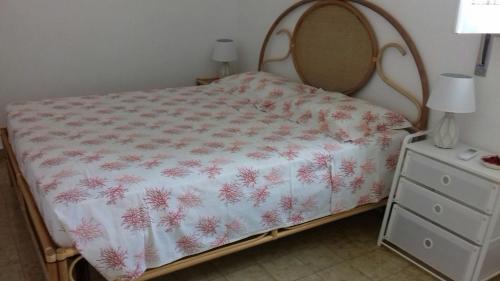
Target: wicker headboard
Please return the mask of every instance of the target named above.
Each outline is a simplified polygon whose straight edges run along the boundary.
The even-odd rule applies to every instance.
[[[379,6],[364,0],[303,0],[296,3],[283,12],[273,23],[266,36],[261,49],[259,60],[259,71],[265,64],[275,61],[287,60],[291,55],[297,73],[304,83],[327,90],[340,92],[350,95],[354,95],[368,83],[376,72],[385,83],[412,102],[419,112],[412,122],[415,128],[423,130],[427,127],[428,117],[428,109],[424,106],[429,96],[429,88],[427,75],[421,58],[413,40],[407,32],[395,18]],[[365,16],[353,3],[361,5],[373,11],[383,18],[395,28],[402,38],[413,58],[417,68],[422,91],[421,100],[404,88],[387,77],[382,66],[382,61],[385,50],[395,47],[402,55],[406,55],[405,47],[393,42],[384,45],[380,48],[373,28]],[[283,57],[266,59],[266,50],[269,42],[274,33],[287,35],[290,41],[288,53]],[[314,4],[301,15],[292,33],[286,29],[276,30],[281,22],[291,13],[307,4]]]

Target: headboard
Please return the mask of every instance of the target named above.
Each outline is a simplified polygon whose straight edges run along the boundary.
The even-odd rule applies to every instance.
[[[422,130],[427,127],[428,117],[428,109],[424,106],[429,96],[429,87],[427,75],[422,60],[414,42],[408,33],[396,19],[381,7],[365,0],[303,0],[294,4],[287,9],[276,19],[267,33],[261,48],[259,59],[259,72],[263,69],[264,65],[272,62],[285,60],[292,57],[295,70],[302,81],[306,84],[331,91],[337,91],[349,95],[354,95],[366,85],[376,73],[384,82],[406,98],[417,108],[418,116],[411,121],[416,128]],[[373,27],[364,15],[353,3],[366,7],[380,16],[390,23],[399,34],[410,52],[416,65],[422,92],[420,100],[409,91],[388,77],[385,73],[382,62],[385,51],[390,48],[396,48],[402,55],[406,55],[406,50],[401,44],[393,42],[385,44],[380,48]],[[286,34],[289,39],[289,48],[286,55],[278,58],[266,58],[266,50],[271,37],[275,34]],[[276,30],[281,22],[290,14],[306,4],[313,4],[300,16],[292,33],[287,29]]]

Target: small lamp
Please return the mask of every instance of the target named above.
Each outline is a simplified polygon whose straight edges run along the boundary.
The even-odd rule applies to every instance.
[[[449,149],[455,147],[459,139],[459,130],[454,117],[454,113],[468,113],[475,112],[475,87],[473,77],[460,74],[445,73],[440,76],[436,86],[433,90],[427,104],[429,108],[440,111],[445,112],[445,115],[434,130],[434,143],[437,147]]]
[[[212,60],[223,63],[219,73],[221,78],[227,76],[231,74],[229,62],[237,60],[237,53],[236,46],[233,40],[229,39],[218,39],[215,44],[212,56]]]

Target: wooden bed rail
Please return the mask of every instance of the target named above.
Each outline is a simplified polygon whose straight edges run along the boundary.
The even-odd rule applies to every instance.
[[[377,203],[367,204],[348,211],[328,216],[298,225],[286,228],[276,229],[264,234],[217,248],[179,260],[161,267],[147,270],[143,275],[136,280],[144,281],[187,268],[195,265],[221,257],[269,242],[294,234],[323,225],[335,221],[375,209],[384,206],[387,202],[387,200],[383,200]]]

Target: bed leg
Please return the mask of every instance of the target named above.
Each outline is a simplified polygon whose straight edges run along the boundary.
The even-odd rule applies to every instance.
[[[60,261],[58,261],[57,264],[59,279],[58,281],[69,281],[68,261],[67,259],[66,259]]]
[[[46,263],[47,275],[48,281],[59,281],[59,276],[57,263]]]

